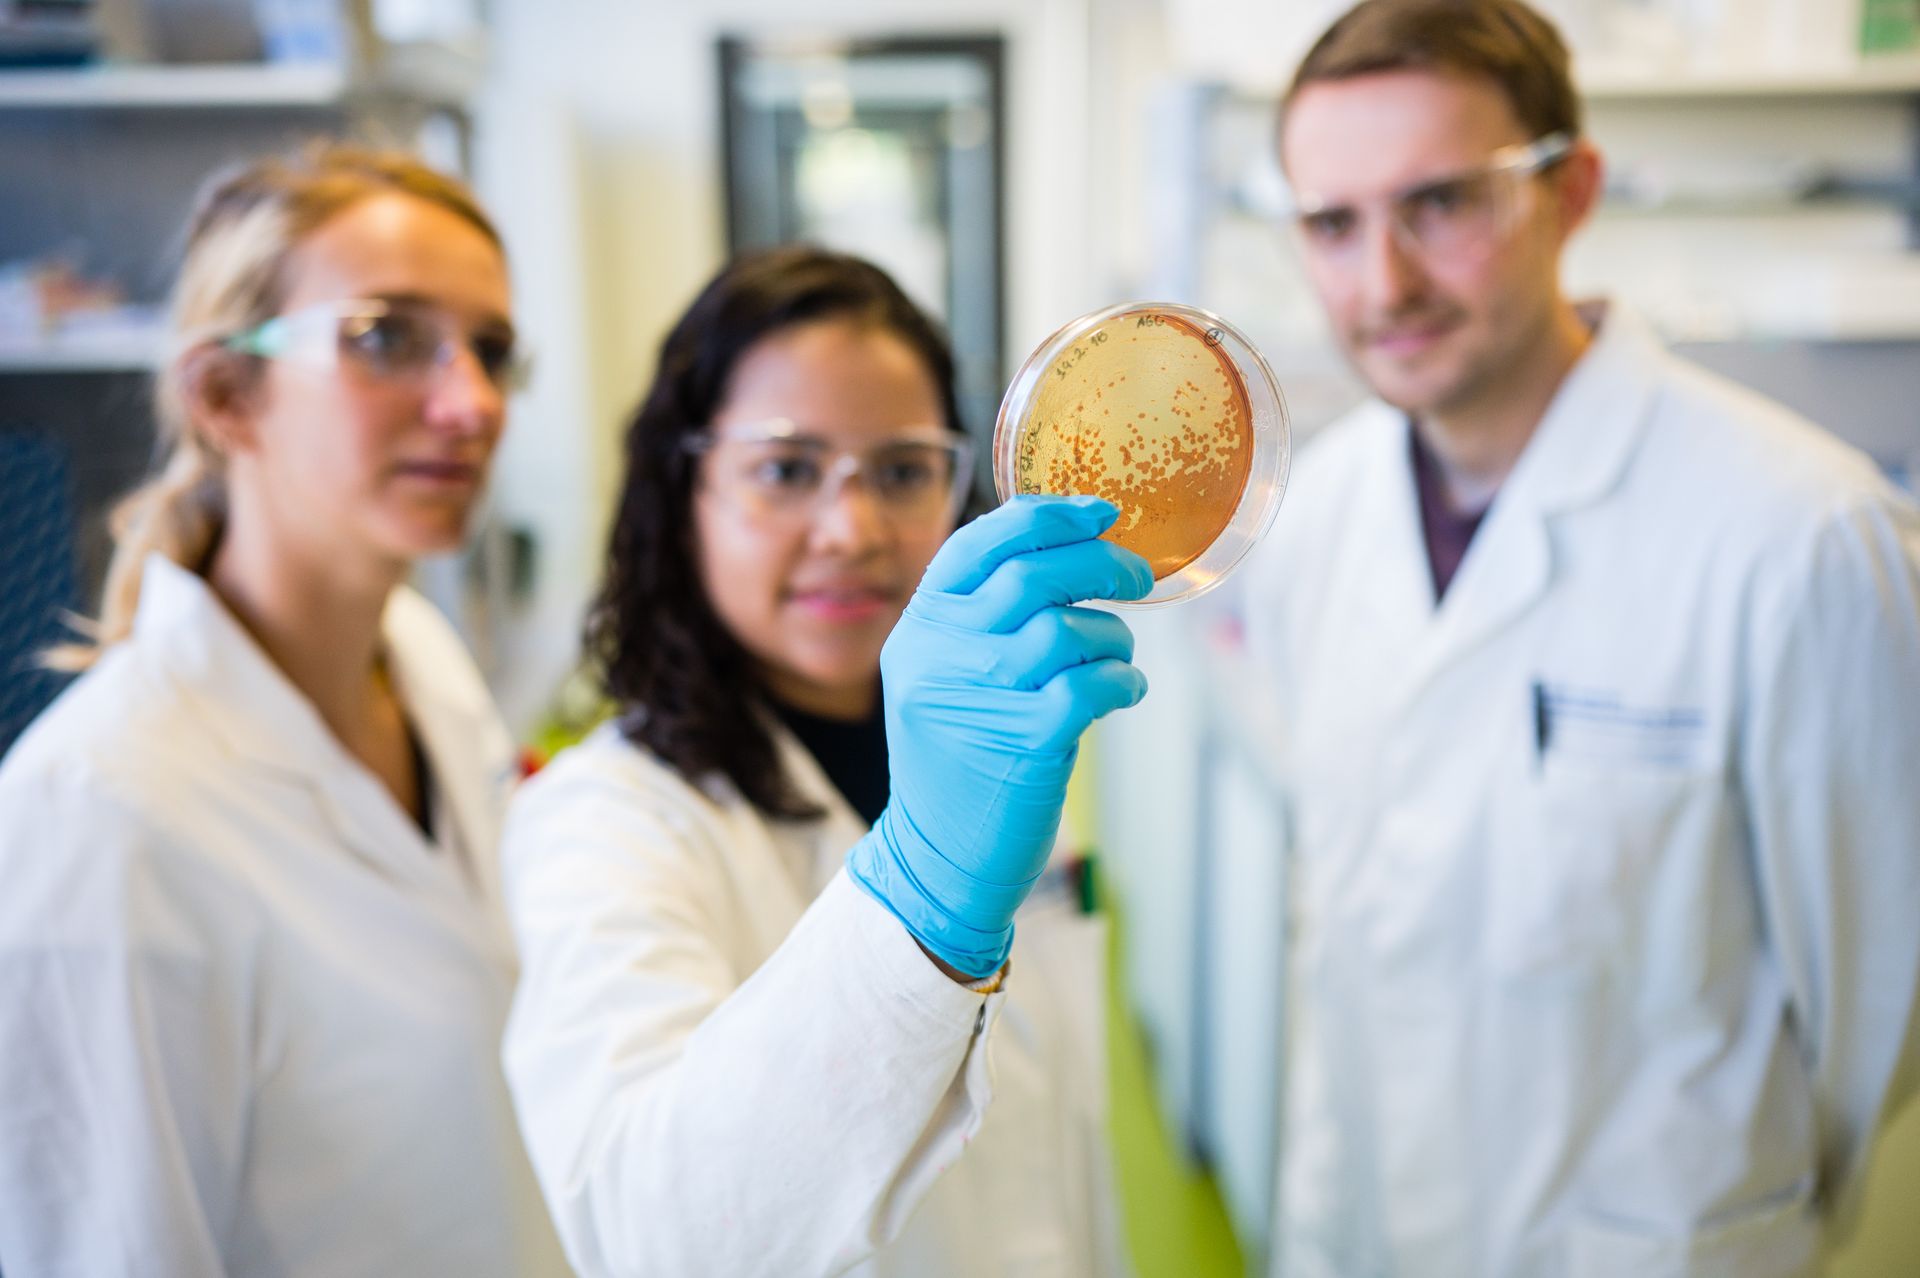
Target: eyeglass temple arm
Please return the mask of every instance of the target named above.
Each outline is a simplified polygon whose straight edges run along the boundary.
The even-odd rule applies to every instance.
[[[282,350],[285,327],[283,317],[273,317],[251,328],[227,337],[218,343],[222,347],[241,353],[265,357],[270,357]]]
[[[1567,130],[1558,130],[1542,136],[1518,148],[1509,162],[1514,169],[1523,172],[1536,171],[1566,156],[1572,148],[1575,136]]]

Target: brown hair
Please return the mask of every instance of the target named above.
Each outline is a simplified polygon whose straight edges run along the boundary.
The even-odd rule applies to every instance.
[[[1516,117],[1531,139],[1555,132],[1580,133],[1581,108],[1571,75],[1569,50],[1551,21],[1519,0],[1363,0],[1323,32],[1302,60],[1282,100],[1282,117],[1306,86],[1387,71],[1417,69],[1491,80],[1503,91]]]
[[[85,625],[85,639],[51,649],[44,661],[55,669],[80,670],[90,666],[106,648],[130,634],[144,560],[155,552],[197,572],[204,572],[224,526],[226,499],[224,458],[197,430],[189,404],[189,361],[226,338],[273,317],[286,295],[286,264],[295,250],[325,222],[368,197],[392,193],[409,195],[445,208],[468,221],[499,248],[501,237],[466,186],[404,153],[322,141],[291,155],[263,158],[217,174],[203,186],[187,228],[184,256],[169,304],[168,342],[154,375],[154,398],[162,460],[155,474],[121,500],[111,516],[115,547],[106,577],[99,620]]]

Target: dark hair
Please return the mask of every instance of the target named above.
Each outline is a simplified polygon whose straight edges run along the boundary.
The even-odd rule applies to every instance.
[[[1394,70],[1425,69],[1491,80],[1502,90],[1520,124],[1535,138],[1558,131],[1577,136],[1581,126],[1580,102],[1571,77],[1569,50],[1551,21],[1519,0],[1364,0],[1335,21],[1306,53],[1282,101],[1282,115],[1308,85]]]
[[[701,580],[691,527],[696,460],[687,446],[723,404],[735,366],[757,342],[794,326],[832,318],[883,329],[902,339],[922,360],[936,385],[947,427],[960,430],[952,355],[939,329],[880,268],[860,259],[810,246],[791,246],[740,255],[707,284],[662,343],[653,383],[630,420],[625,441],[626,476],[609,542],[606,576],[586,623],[585,646],[619,712],[621,730],[631,742],[646,747],[692,783],[724,775],[754,807],[775,818],[802,819],[820,815],[784,774],[762,705],[762,692],[747,653],[714,612]]]

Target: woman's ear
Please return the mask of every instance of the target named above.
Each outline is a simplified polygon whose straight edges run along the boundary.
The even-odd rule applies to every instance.
[[[186,411],[206,444],[225,456],[246,452],[257,445],[255,422],[260,390],[259,361],[256,357],[209,344],[198,346],[182,356],[181,389]]]

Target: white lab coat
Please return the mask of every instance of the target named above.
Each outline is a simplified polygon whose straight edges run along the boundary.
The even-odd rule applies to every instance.
[[[512,762],[511,745],[458,639],[422,598],[397,590],[384,616],[384,640],[397,690],[430,758],[442,836],[434,842],[344,748],[198,577],[157,556],[146,564],[133,637],[114,647],[27,731],[0,768],[0,1264],[9,1278],[121,1275],[539,1275],[565,1271],[516,1132],[497,1054],[515,969],[492,856]]]
[[[1255,572],[1247,619],[1253,663],[1274,681],[1293,844],[1289,1040],[1276,1246],[1280,1274],[1348,1278],[1771,1278],[1808,1272],[1822,1228],[1844,1220],[1871,1137],[1915,1087],[1920,945],[1920,515],[1859,455],[1779,408],[1668,356],[1626,315],[1614,314],[1571,373],[1491,509],[1436,611],[1401,414],[1366,405],[1307,450]]]
[[[606,724],[535,777],[514,801],[502,847],[509,907],[524,964],[506,1041],[506,1068],[530,1151],[569,1256],[581,1274],[805,1278],[837,1272],[918,1278],[1110,1274],[1120,1266],[1105,1152],[1101,924],[1042,892],[1021,912],[1006,990],[981,996],[942,976],[894,918],[839,868],[865,827],[802,746],[781,730],[780,755],[802,793],[828,810],[816,822],[771,822],[722,782],[703,793]]]

